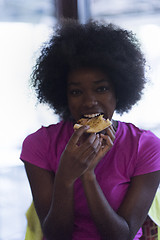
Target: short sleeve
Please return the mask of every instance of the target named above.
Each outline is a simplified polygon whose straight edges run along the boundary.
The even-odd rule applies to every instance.
[[[47,156],[49,145],[49,140],[45,127],[43,127],[39,129],[39,130],[32,134],[26,137],[22,145],[22,150],[20,155],[20,159],[23,161],[26,161],[41,168],[43,168],[47,170],[50,170],[50,165],[48,159],[48,154]]]
[[[135,169],[134,174],[134,176],[148,173],[160,170],[160,139],[153,134],[152,132],[148,131],[144,131],[140,137],[138,146],[137,155],[137,160]]]

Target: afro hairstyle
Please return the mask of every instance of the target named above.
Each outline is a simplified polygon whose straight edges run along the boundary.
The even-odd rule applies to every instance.
[[[69,110],[67,98],[67,81],[68,75],[72,70],[83,68],[98,69],[105,73],[109,78],[114,87],[117,100],[117,103],[115,111],[120,114],[122,114],[129,111],[136,102],[140,100],[146,81],[145,74],[145,59],[140,48],[140,44],[135,35],[130,31],[125,30],[113,24],[108,24],[92,21],[82,24],[74,20],[66,20],[57,27],[49,41],[43,45],[41,52],[33,69],[31,77],[32,85],[35,89],[39,103],[46,103],[59,115],[61,119],[66,120],[70,119],[71,115]]]

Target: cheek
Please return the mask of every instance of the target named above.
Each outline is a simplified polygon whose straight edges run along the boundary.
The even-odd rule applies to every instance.
[[[80,106],[79,100],[78,102],[74,97],[74,99],[72,98],[68,98],[68,105],[70,112],[73,118],[74,116],[74,119],[77,115],[78,110]]]
[[[114,93],[112,93],[109,97],[110,102],[113,107],[116,107],[116,97]]]
[[[113,98],[111,101],[112,108],[115,110],[116,106],[116,98]]]
[[[106,104],[106,110],[107,108],[110,113],[112,115],[116,107],[116,98],[112,95],[108,96],[107,95]]]
[[[75,99],[69,98],[68,101],[68,105],[70,109],[76,108],[77,102]]]

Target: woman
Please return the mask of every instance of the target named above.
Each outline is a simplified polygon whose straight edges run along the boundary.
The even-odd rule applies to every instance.
[[[139,239],[141,235],[141,228],[152,202],[160,180],[160,141],[153,133],[138,128],[132,124],[113,120],[112,116],[115,111],[121,114],[128,111],[141,97],[144,86],[146,82],[145,75],[145,61],[138,42],[132,33],[111,24],[107,25],[93,22],[82,25],[74,21],[67,21],[58,29],[48,44],[43,49],[33,72],[32,79],[39,101],[50,105],[61,118],[61,122],[40,129],[26,138],[23,144],[21,158],[25,165],[32,192],[34,204],[39,218],[45,239],[51,240],[64,239],[82,240],[91,239],[124,240]],[[101,113],[112,121],[112,126],[99,134],[87,134],[87,126],[74,131],[72,125],[82,117],[90,117]]]

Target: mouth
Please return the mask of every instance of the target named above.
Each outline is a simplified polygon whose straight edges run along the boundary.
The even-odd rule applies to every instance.
[[[102,114],[104,113],[94,113],[92,114],[86,114],[81,117],[86,118],[93,118],[101,115]]]

